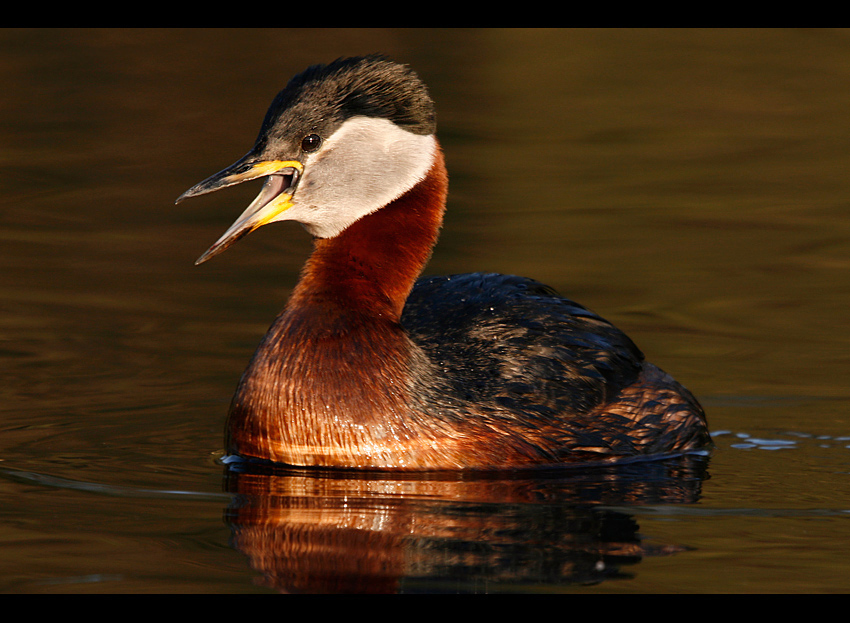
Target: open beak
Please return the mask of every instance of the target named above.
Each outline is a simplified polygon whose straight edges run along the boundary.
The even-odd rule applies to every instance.
[[[223,251],[235,242],[254,230],[274,220],[293,205],[292,198],[299,180],[303,172],[303,163],[293,160],[267,160],[255,161],[253,154],[248,154],[237,162],[186,191],[175,202],[212,192],[226,187],[262,177],[266,177],[265,183],[260,193],[231,226],[194,264],[200,264]]]

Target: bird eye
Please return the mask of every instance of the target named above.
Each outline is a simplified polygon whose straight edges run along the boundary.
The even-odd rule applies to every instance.
[[[311,134],[306,136],[302,140],[301,145],[302,151],[309,152],[314,151],[318,149],[322,142],[322,140],[320,136],[316,134]]]

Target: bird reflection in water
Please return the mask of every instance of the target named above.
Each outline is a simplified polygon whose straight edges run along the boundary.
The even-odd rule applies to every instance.
[[[410,474],[276,468],[243,470],[244,465],[227,468],[227,489],[236,496],[225,514],[236,548],[248,556],[251,566],[262,576],[257,582],[284,593],[519,592],[631,578],[628,570],[647,556],[672,555],[688,548],[680,545],[646,545],[638,535],[638,521],[622,507],[632,505],[693,503],[700,498],[702,480],[707,478],[708,457],[689,455],[673,459],[591,469],[570,469],[543,473],[483,474],[456,473]]]

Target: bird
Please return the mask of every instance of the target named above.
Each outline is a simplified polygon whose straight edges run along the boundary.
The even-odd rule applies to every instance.
[[[240,379],[227,415],[225,438],[227,456],[248,463],[306,467],[404,471],[509,470],[614,464],[706,452],[712,443],[703,409],[693,394],[646,358],[629,337],[597,314],[532,278],[492,273],[422,276],[442,226],[449,185],[444,154],[436,135],[436,106],[424,82],[410,66],[377,53],[313,65],[292,77],[271,103],[252,149],[238,161],[182,193],[177,202],[263,177],[261,192],[228,229],[195,263],[204,263],[259,227],[277,221],[297,221],[313,237],[313,248],[282,312],[276,317]]]

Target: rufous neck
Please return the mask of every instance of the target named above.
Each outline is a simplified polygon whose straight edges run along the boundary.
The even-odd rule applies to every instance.
[[[310,306],[319,305],[397,321],[414,283],[429,259],[443,221],[448,183],[443,154],[438,146],[433,165],[424,179],[396,200],[352,224],[336,237],[316,240],[313,253],[307,263],[290,301],[291,305]]]

